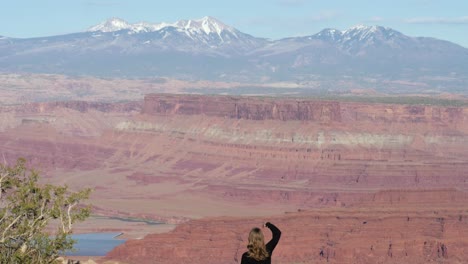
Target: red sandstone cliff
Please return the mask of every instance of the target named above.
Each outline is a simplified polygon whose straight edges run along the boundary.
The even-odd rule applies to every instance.
[[[464,241],[458,239],[454,230],[465,230],[465,205],[468,200],[468,108],[458,107],[357,103],[296,99],[184,95],[149,95],[141,106],[137,103],[115,105],[78,102],[30,104],[14,108],[3,108],[0,117],[0,158],[12,163],[19,156],[26,157],[53,181],[66,183],[73,188],[91,187],[95,189],[91,203],[109,214],[158,219],[180,219],[222,216],[245,217],[249,220],[227,219],[235,229],[227,229],[216,220],[195,221],[165,236],[154,236],[154,242],[148,242],[148,247],[129,241],[129,250],[123,248],[115,259],[132,261],[161,259],[174,253],[176,248],[181,248],[180,264],[192,258],[203,263],[214,251],[232,261],[244,247],[245,234],[259,216],[280,214],[286,211],[316,210],[309,214],[292,214],[292,218],[274,217],[295,240],[285,237],[276,259],[282,263],[298,260],[306,263],[318,255],[318,261],[332,261],[343,264],[348,257],[359,263],[421,263],[426,260],[455,263],[466,258],[460,249],[465,247]],[[303,240],[299,226],[315,221],[316,213],[323,222],[318,222],[313,233],[305,233],[314,240]],[[203,237],[204,245],[196,252],[191,249],[197,236]],[[210,229],[218,231],[222,237],[204,239]],[[298,241],[300,251],[292,253],[293,241]],[[191,225],[204,227],[192,232],[187,229]],[[163,241],[171,246],[157,250]],[[350,217],[345,223],[338,221],[342,216]],[[225,245],[226,250],[217,248],[216,244]],[[379,225],[367,225],[376,221]],[[327,236],[331,237],[329,246]]]
[[[264,221],[272,221],[282,230],[282,237],[273,255],[273,263],[416,263],[462,263],[468,258],[468,254],[465,249],[468,245],[466,237],[468,233],[468,215],[463,211],[458,212],[453,208],[432,210],[424,207],[416,208],[403,212],[394,208],[368,208],[362,211],[350,210],[323,210],[312,212],[303,211],[269,218],[242,219],[224,218],[197,220],[180,225],[171,233],[150,235],[141,240],[131,240],[116,248],[107,255],[106,260],[116,260],[125,263],[177,263],[210,264],[239,263],[242,253],[246,251],[247,238],[250,228],[261,225]],[[264,228],[267,240],[271,237],[270,232]]]
[[[468,109],[455,107],[393,104],[379,104],[327,101],[312,99],[295,99],[251,97],[188,95],[151,94],[145,97],[142,113],[146,114],[179,115],[201,115],[239,119],[262,120],[276,120],[289,121],[293,120],[335,122],[345,122],[370,121],[379,123],[400,122],[423,123],[449,123],[466,122],[468,118]]]

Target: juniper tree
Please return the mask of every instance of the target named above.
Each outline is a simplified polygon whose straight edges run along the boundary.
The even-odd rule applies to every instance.
[[[57,186],[49,184],[40,185],[38,181],[39,177],[38,171],[26,169],[25,159],[19,159],[15,166],[0,165],[0,263],[55,263],[60,254],[73,248],[74,241],[70,237],[74,222],[86,220],[90,213],[90,206],[82,206],[81,202],[89,197],[90,189],[86,189],[76,192],[71,192],[67,186]]]

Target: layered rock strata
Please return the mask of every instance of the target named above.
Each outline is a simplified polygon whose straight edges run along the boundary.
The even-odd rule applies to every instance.
[[[463,211],[468,183],[468,108],[446,106],[360,103],[307,99],[157,94],[147,96],[143,102],[123,104],[99,104],[82,102],[42,103],[2,108],[0,116],[0,159],[12,164],[17,157],[25,157],[46,176],[49,182],[68,184],[72,188],[90,187],[95,190],[90,200],[100,214],[150,219],[180,224],[190,219],[210,217],[255,217],[280,215],[286,211],[311,210],[333,210],[339,218],[340,213],[361,211],[365,214],[374,210],[391,210],[393,217],[401,217],[400,211],[411,212],[422,208],[426,211],[451,211],[445,215],[446,219]],[[379,219],[389,216],[383,213],[372,217]],[[444,243],[450,253],[453,245]],[[423,221],[433,221],[426,215]],[[389,229],[393,222],[385,222]],[[187,244],[193,237],[187,236]],[[402,226],[394,225],[396,231]]]
[[[396,208],[368,208],[361,210],[346,210],[334,209],[296,212],[268,218],[218,218],[193,221],[180,225],[172,233],[149,235],[141,240],[132,240],[116,248],[106,257],[107,261],[116,260],[120,263],[220,263],[218,264],[239,263],[242,253],[246,251],[248,233],[252,227],[259,226],[266,221],[271,221],[281,229],[282,237],[273,255],[273,263],[428,263],[463,263],[468,257],[466,250],[468,229],[466,206],[458,209],[452,208],[428,208],[424,206],[420,208],[415,207],[409,210],[403,210]],[[267,229],[263,229],[267,240],[272,236]],[[432,194],[437,197],[437,192]]]

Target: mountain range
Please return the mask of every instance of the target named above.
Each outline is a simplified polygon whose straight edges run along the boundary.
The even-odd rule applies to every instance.
[[[212,17],[205,17],[195,20],[181,20],[174,23],[153,24],[144,22],[132,24],[118,18],[113,18],[90,28],[86,31],[63,35],[34,38],[18,38],[0,37],[0,72],[56,73],[70,75],[89,75],[103,77],[137,78],[166,77],[192,80],[199,79],[256,83],[269,82],[322,83],[332,82],[327,87],[337,85],[336,81],[349,81],[369,87],[391,83],[410,83],[404,87],[418,86],[428,90],[465,92],[468,78],[468,49],[450,42],[428,37],[411,37],[388,27],[359,25],[345,30],[325,29],[313,35],[274,40],[256,37],[242,32]]]

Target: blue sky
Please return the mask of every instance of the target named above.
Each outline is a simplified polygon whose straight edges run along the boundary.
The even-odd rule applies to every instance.
[[[425,36],[448,40],[468,48],[468,0],[394,0],[390,1],[368,0],[233,0],[226,1],[200,0],[183,1],[173,0],[23,0],[0,0],[0,35],[11,37],[31,37],[55,35],[82,31],[111,17],[119,17],[131,23],[143,21],[156,23],[163,22],[172,22],[182,19],[196,19],[207,15],[215,17],[227,24],[254,36],[274,39],[315,34],[324,28],[335,28],[343,30],[357,24],[376,25],[390,27],[410,36]]]

